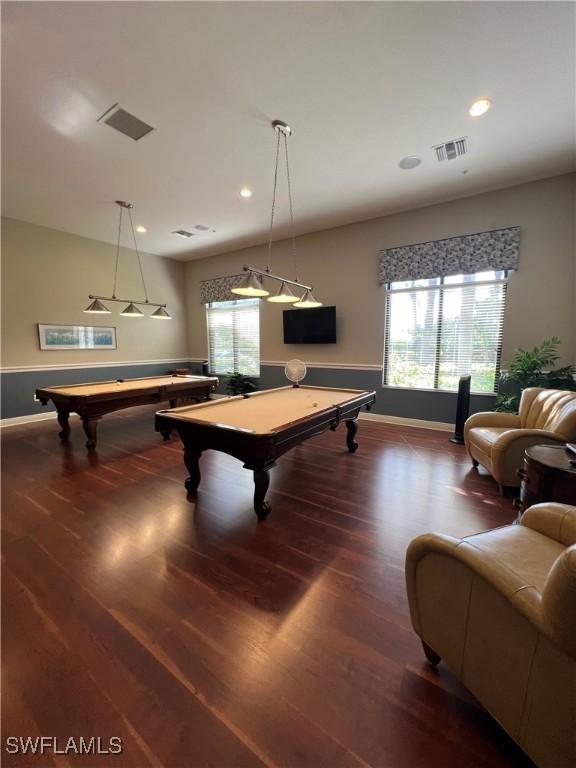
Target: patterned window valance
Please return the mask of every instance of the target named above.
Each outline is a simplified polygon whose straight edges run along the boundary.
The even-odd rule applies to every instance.
[[[383,285],[389,282],[417,280],[459,274],[472,274],[485,271],[514,270],[518,268],[519,254],[520,226],[507,228],[381,250],[379,254],[379,284]]]
[[[202,281],[200,285],[201,304],[205,304],[213,302],[237,300],[240,300],[244,297],[231,294],[231,289],[235,287],[245,275],[233,275]]]

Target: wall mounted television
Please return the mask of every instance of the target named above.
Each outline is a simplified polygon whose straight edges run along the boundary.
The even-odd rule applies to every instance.
[[[285,310],[283,314],[284,344],[331,344],[336,343],[336,306],[327,306],[318,308]]]

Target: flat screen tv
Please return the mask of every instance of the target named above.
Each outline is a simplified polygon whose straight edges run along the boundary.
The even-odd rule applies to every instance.
[[[283,314],[284,344],[329,344],[336,343],[336,306],[327,306],[318,308],[286,310]]]

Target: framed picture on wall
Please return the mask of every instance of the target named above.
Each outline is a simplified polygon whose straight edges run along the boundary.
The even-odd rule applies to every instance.
[[[117,348],[115,327],[68,325],[60,325],[38,324],[39,341],[41,350],[54,350],[113,349]]]

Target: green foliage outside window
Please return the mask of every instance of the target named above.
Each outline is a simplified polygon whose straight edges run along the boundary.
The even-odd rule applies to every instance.
[[[399,295],[392,290],[387,300],[392,303],[388,317],[389,329],[385,358],[387,374],[385,384],[400,387],[446,390],[457,390],[460,376],[468,373],[472,375],[471,390],[478,393],[494,393],[496,389],[499,346],[503,307],[505,299],[500,274],[488,273],[484,275],[472,275],[455,278],[462,281],[461,286],[430,280],[430,291]],[[476,285],[476,279],[496,279],[493,285]]]

